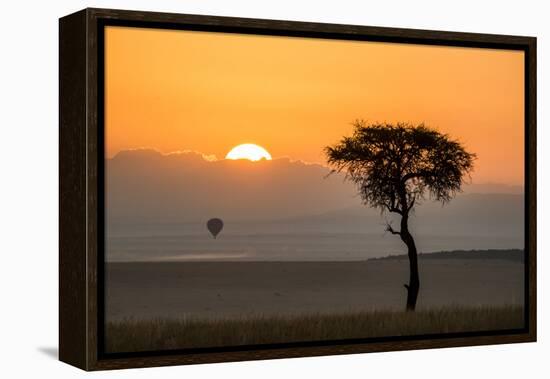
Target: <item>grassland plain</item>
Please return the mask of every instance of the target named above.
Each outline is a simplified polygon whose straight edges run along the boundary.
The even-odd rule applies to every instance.
[[[148,320],[126,319],[106,323],[106,352],[131,352],[194,348],[268,344],[307,341],[325,341],[356,338],[366,338],[396,336],[407,336],[448,333],[505,330],[521,328],[524,324],[524,317],[523,307],[515,305],[504,306],[477,306],[473,307],[453,306],[421,310],[414,312],[387,310],[328,314],[264,315],[260,314],[243,317],[200,319],[196,317],[168,318],[159,318]]]
[[[405,289],[402,285],[408,281],[409,267],[407,259],[382,259],[378,260],[339,262],[199,262],[109,263],[106,270],[105,319],[108,323],[130,318],[137,320],[178,319],[183,316],[202,319],[234,319],[251,315],[278,316],[284,314],[335,314],[389,310],[401,311],[404,306]],[[423,255],[419,260],[422,280],[418,310],[433,309],[449,306],[473,307],[478,306],[496,307],[506,305],[522,305],[524,301],[524,262],[501,259],[425,259]]]

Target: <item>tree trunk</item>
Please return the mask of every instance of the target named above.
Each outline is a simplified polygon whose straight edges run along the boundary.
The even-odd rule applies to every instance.
[[[418,268],[417,249],[413,238],[408,229],[408,214],[403,214],[401,221],[401,226],[400,235],[403,242],[407,245],[410,270],[409,284],[404,285],[407,290],[407,296],[406,311],[414,311],[416,306],[420,285]]]

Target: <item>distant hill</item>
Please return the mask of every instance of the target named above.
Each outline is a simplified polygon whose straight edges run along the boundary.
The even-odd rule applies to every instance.
[[[512,261],[520,263],[524,262],[524,250],[514,249],[498,250],[493,249],[489,250],[465,250],[445,251],[429,253],[419,253],[419,260],[444,259],[496,259]],[[371,260],[405,260],[409,258],[405,253],[401,255],[391,255],[383,257],[368,259]]]
[[[332,227],[336,225],[358,225],[360,230],[365,230],[365,220],[375,232],[380,230],[381,219],[379,210],[363,206],[353,184],[345,181],[342,174],[329,175],[331,171],[325,166],[280,158],[269,161],[252,162],[244,160],[214,160],[198,152],[181,152],[170,154],[162,154],[153,150],[124,150],[106,161],[106,199],[108,221],[122,224],[139,223],[201,222],[213,217],[234,221],[268,221],[283,220],[293,223],[320,223]],[[516,231],[523,222],[523,195],[519,187],[490,184],[465,185],[465,192],[443,208],[439,203],[426,202],[417,208],[417,214],[423,220],[417,227],[425,225],[428,229],[443,228],[455,234],[451,229],[464,227],[486,234],[495,230],[507,233]]]
[[[266,161],[253,162],[245,160],[211,160],[199,153],[189,152],[162,154],[153,150],[122,151],[106,163],[107,205],[109,221],[125,223],[138,222],[152,222],[159,223],[204,221],[212,217],[236,220],[270,220],[315,213],[352,206],[358,202],[355,189],[350,183],[344,181],[342,175],[328,175],[331,170],[320,165],[282,158]]]
[[[476,194],[460,194],[449,203],[444,206],[439,203],[424,201],[418,205],[411,217],[409,226],[416,233],[420,235],[437,235],[444,236],[461,235],[484,236],[522,236],[524,225],[524,195],[510,194]],[[389,214],[381,215],[379,210],[360,205],[358,198],[356,205],[346,208],[290,218],[283,221],[289,225],[308,229],[308,225],[313,226],[314,230],[328,232],[338,230],[345,230],[349,232],[359,233],[363,232],[376,233],[384,230],[386,221],[394,221],[394,225],[398,225],[398,220],[395,215]]]

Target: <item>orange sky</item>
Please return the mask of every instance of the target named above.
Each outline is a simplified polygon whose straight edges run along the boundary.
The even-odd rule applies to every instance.
[[[310,162],[325,163],[322,148],[338,141],[352,130],[350,123],[357,118],[373,121],[425,123],[462,141],[478,158],[472,178],[474,183],[523,184],[523,143],[524,109],[523,52],[499,50],[260,36],[115,27],[106,27],[106,84],[105,127],[107,156],[111,157],[121,150],[148,146],[166,153],[181,150],[193,150],[222,158],[233,146],[243,143],[256,143],[266,148],[274,158],[285,156]]]

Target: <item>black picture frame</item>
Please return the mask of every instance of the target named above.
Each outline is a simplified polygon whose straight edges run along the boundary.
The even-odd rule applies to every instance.
[[[59,163],[60,174],[59,183],[59,359],[84,370],[96,370],[296,357],[480,345],[536,341],[536,37],[527,37],[420,30],[207,16],[88,8],[59,19],[59,128],[60,132]],[[525,328],[515,330],[402,337],[392,337],[285,344],[106,354],[103,349],[104,303],[104,220],[103,66],[104,27],[109,25],[186,30],[190,30],[363,41],[372,41],[517,50],[525,52],[525,253]]]

